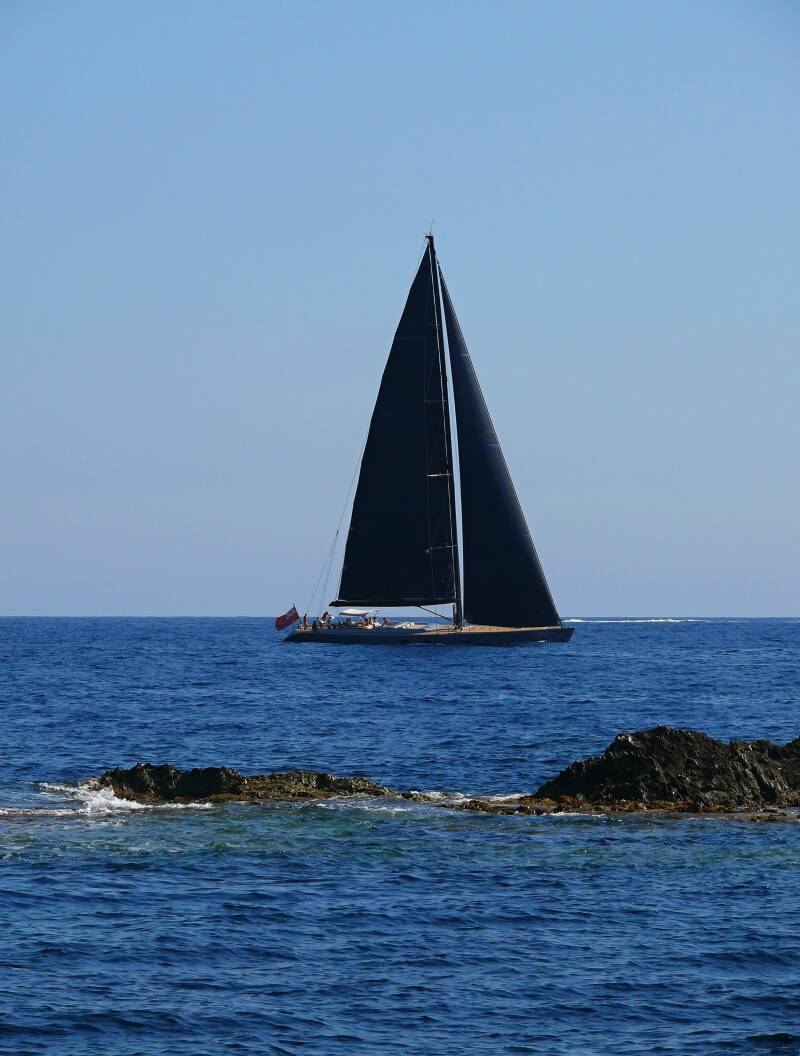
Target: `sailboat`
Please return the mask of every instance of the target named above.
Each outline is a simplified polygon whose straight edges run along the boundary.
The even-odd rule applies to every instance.
[[[441,644],[503,644],[520,641],[567,642],[574,632],[559,617],[492,423],[435,250],[433,235],[428,233],[423,257],[411,286],[384,371],[361,462],[352,508],[337,596],[329,606],[340,611],[294,629],[285,640],[301,643],[374,644],[424,643]],[[452,604],[452,617],[441,623],[378,620],[376,610],[394,607],[429,609]],[[456,486],[445,338],[446,331],[457,438],[462,544],[459,548]]]

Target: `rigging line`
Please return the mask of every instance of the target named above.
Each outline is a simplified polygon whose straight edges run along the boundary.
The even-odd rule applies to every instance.
[[[369,428],[361,446],[361,450],[346,494],[346,498],[339,518],[335,534],[326,555],[311,597],[311,604],[310,611],[314,612],[313,607],[321,581],[322,582],[323,592],[327,586],[329,578],[337,541],[341,531],[342,524],[361,465],[369,433]],[[323,582],[323,574],[325,574],[325,578]]]
[[[329,566],[333,550],[334,550],[338,533],[338,529],[328,549],[310,599],[310,603],[306,611],[310,611],[313,614],[315,610],[315,604],[321,580],[325,571]]]
[[[330,578],[335,552],[336,543],[339,535],[340,529],[337,529],[337,531],[331,551],[329,560],[323,585],[324,596],[320,597],[320,608],[324,609],[327,608],[325,599],[328,595],[328,589]]]
[[[447,616],[446,614],[440,613],[434,610],[422,605],[416,607],[432,614],[441,619],[445,619],[451,622],[455,622],[453,617]]]

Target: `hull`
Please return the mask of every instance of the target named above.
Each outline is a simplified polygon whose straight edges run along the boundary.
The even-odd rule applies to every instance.
[[[452,645],[506,645],[522,643],[568,642],[572,636],[574,628],[557,626],[537,628],[510,628],[479,626],[470,626],[459,629],[450,626],[440,627],[417,627],[375,627],[371,628],[341,627],[314,631],[310,628],[292,631],[284,640],[290,643],[352,645],[390,645],[413,644]]]

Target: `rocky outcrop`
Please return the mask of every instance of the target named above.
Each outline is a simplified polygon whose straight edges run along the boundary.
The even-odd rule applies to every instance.
[[[397,795],[389,789],[362,777],[340,777],[328,773],[302,770],[251,776],[245,776],[235,769],[212,767],[181,770],[169,764],[158,765],[140,763],[128,769],[118,768],[107,771],[95,780],[99,786],[110,788],[117,797],[145,802],[186,802],[240,800],[286,800],[314,799],[365,794],[374,796]]]
[[[139,764],[131,768],[109,770],[94,781],[101,787],[111,788],[118,797],[146,802],[296,801],[360,795],[401,797],[412,801],[470,811],[497,814],[545,814],[588,809],[606,812],[656,811],[667,814],[691,812],[749,813],[782,811],[800,805],[800,738],[781,746],[765,740],[721,742],[701,733],[662,727],[646,731],[619,734],[602,755],[574,763],[530,794],[516,798],[460,800],[414,792],[402,793],[362,777],[341,777],[323,772],[303,770],[247,776],[234,769],[215,767],[182,770],[170,765]]]
[[[788,807],[800,804],[800,737],[782,747],[766,740],[721,742],[705,734],[660,726],[648,731],[619,734],[601,756],[574,763],[535,791],[533,800],[547,799],[626,809],[638,808],[702,811],[736,811],[760,809],[766,806]]]

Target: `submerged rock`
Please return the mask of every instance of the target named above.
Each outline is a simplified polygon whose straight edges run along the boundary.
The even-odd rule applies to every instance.
[[[365,794],[375,796],[396,795],[393,791],[362,777],[342,777],[322,772],[299,770],[261,775],[247,776],[234,769],[215,767],[181,770],[169,764],[158,765],[140,763],[128,769],[118,768],[107,771],[96,779],[99,786],[110,788],[117,797],[145,802],[185,802],[235,800],[279,800],[314,799]]]
[[[538,789],[531,798],[537,800],[546,797],[563,803],[565,799],[627,811],[639,809],[665,809],[708,812],[755,810],[767,806],[786,807],[800,805],[800,737],[781,747],[767,740],[722,742],[702,733],[659,726],[652,730],[619,734],[602,755],[574,763]]]

